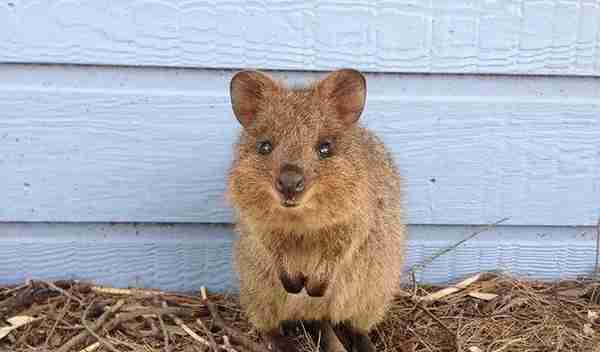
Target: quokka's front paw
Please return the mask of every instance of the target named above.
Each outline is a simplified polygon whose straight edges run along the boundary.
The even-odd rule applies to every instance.
[[[327,280],[314,280],[308,279],[308,280],[305,286],[308,295],[312,297],[322,297],[324,296],[329,284]]]
[[[291,275],[284,270],[280,272],[279,278],[285,290],[289,293],[293,294],[297,294],[301,292],[305,285],[306,277],[301,273],[296,273]]]

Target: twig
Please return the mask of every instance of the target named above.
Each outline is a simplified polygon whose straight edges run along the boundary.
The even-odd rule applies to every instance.
[[[167,315],[172,314],[180,316],[191,317],[195,316],[197,312],[195,312],[189,308],[177,307],[171,307],[156,309],[158,308],[144,307],[138,307],[133,309],[127,310],[123,309],[122,311],[127,313],[121,313],[124,314],[133,314],[136,316],[151,316],[155,317],[160,314],[161,315]]]
[[[479,230],[474,232],[465,238],[450,246],[446,248],[441,250],[432,256],[424,260],[422,263],[411,266],[408,270],[413,272],[422,270],[436,259],[441,256],[455,249],[464,243],[472,239],[480,234],[489,230],[506,221],[511,219],[507,217],[490,224]]]
[[[451,331],[449,327],[445,324],[435,315],[430,311],[424,305],[420,304],[417,306],[441,326],[452,338],[455,344],[455,346],[458,352],[460,350],[459,345],[459,344],[456,338],[456,334]]]
[[[179,318],[173,314],[168,314],[171,319],[181,328],[191,337],[198,342],[207,347],[211,347],[211,344],[207,340],[203,338],[198,335],[190,328]],[[163,309],[168,308],[166,302],[163,302],[162,305],[163,305]]]
[[[80,351],[78,352],[92,352],[96,350],[100,347],[100,343],[98,342],[96,342],[86,347]]]
[[[523,341],[523,338],[518,338],[510,340],[509,341],[499,348],[492,351],[495,352],[499,352],[503,351],[509,347],[512,344]],[[498,342],[494,343],[495,344]],[[557,351],[559,350],[558,348]]]
[[[460,316],[458,319],[456,329],[454,336],[454,339],[456,347],[457,352],[461,352],[463,351],[461,342],[460,337],[460,333],[463,316]]]
[[[164,309],[148,308],[127,312],[123,312],[116,315],[116,317],[106,324],[103,328],[107,331],[110,331],[121,324],[130,320],[134,319],[138,317],[155,317],[159,314],[163,315],[178,314],[179,310],[177,308],[169,307],[168,309]],[[186,312],[189,316],[194,315]]]
[[[39,320],[40,318],[36,318],[28,316],[15,316],[5,320],[9,323],[9,326],[4,327],[0,327],[0,339],[5,337],[12,331],[18,328]]]
[[[417,340],[419,342],[429,351],[433,351],[432,347],[431,346],[427,341],[426,339],[423,339],[416,329],[411,328],[413,327],[408,326],[406,327],[407,331],[410,331]]]
[[[107,338],[114,342],[113,343],[126,346],[132,351],[146,351],[148,346],[144,346],[123,340],[118,339],[111,336]]]
[[[498,295],[496,294],[473,291],[468,293],[468,296],[482,300],[486,301],[490,301],[498,297]]]
[[[13,293],[21,290],[28,287],[30,284],[31,283],[26,283],[21,285],[20,285],[11,289],[6,290],[4,291],[0,291],[0,295],[5,295],[5,296],[9,295]]]
[[[174,315],[170,315],[171,319],[173,319],[177,325],[181,328],[191,337],[198,342],[207,347],[211,347],[211,344],[205,339],[199,336],[180,319]]]
[[[83,301],[77,297],[76,297],[65,290],[57,286],[53,283],[45,280],[35,280],[44,284],[53,290],[54,290],[76,301],[81,305],[83,306]]]
[[[213,324],[217,325],[220,328],[227,334],[233,338],[238,343],[252,352],[270,352],[266,347],[253,341],[249,339],[242,333],[236,329],[231,327],[227,325],[223,319],[219,316],[218,310],[214,303],[209,300],[207,294],[206,289],[203,285],[201,288],[201,295],[203,302],[207,307],[210,313],[213,320]]]
[[[169,348],[170,336],[166,328],[166,326],[163,319],[161,314],[157,314],[157,318],[158,318],[161,329],[164,336],[164,347],[165,351],[169,351]]]
[[[167,293],[160,291],[151,290],[137,289],[127,289],[107,287],[94,286],[91,287],[92,291],[99,293],[105,294],[118,295],[137,295],[150,296],[163,295]]]
[[[173,292],[169,292],[151,289],[128,289],[96,286],[92,286],[90,289],[96,293],[113,295],[130,296],[155,297],[160,297],[168,302],[170,301],[174,301],[178,304],[191,305],[195,308],[204,308],[199,304],[193,304],[198,301],[193,297],[186,295]]]
[[[211,347],[213,351],[214,352],[218,352],[218,346],[212,335],[212,334],[210,331],[202,321],[201,319],[196,319],[196,323],[199,325],[209,338],[209,342],[211,343]]]
[[[416,274],[414,270],[410,272],[412,285],[412,298],[417,297],[418,285],[417,286]]]
[[[117,327],[133,319],[140,317],[144,317],[144,315],[140,315],[139,313],[135,312],[129,312],[125,313],[120,313],[116,315],[114,319],[110,320],[103,328],[107,332],[111,331]]]
[[[150,330],[143,330],[139,329],[139,326],[144,324],[143,323],[138,325],[134,327],[129,326],[125,327],[130,331],[137,327],[138,331],[135,332],[138,334],[142,337],[159,337],[164,336],[163,332],[159,329],[153,319],[147,318],[146,320],[150,326]]]
[[[510,297],[509,295],[510,300],[509,303],[504,306],[501,307],[494,312],[494,314],[499,315],[509,312],[510,314],[510,310],[514,308],[518,308],[524,305],[529,301],[529,297]]]
[[[419,299],[420,301],[424,301],[429,302],[437,300],[454,293],[460,291],[479,280],[483,274],[479,273],[464,280],[453,286],[448,287],[438,291],[432,293],[426,296]]]
[[[227,335],[224,335],[223,337],[224,343],[222,347],[225,350],[229,352],[237,352],[232,346]]]
[[[67,300],[64,306],[59,313],[45,341],[45,345],[47,349],[51,338],[52,337],[59,322],[62,321],[69,307],[69,305],[71,301],[71,297],[67,296]]]
[[[115,305],[101,315],[90,327],[94,331],[103,326],[108,319],[117,312],[118,312],[121,307],[125,303],[124,300],[118,300]],[[56,352],[68,352],[76,345],[83,342],[89,335],[88,330],[84,330],[72,338],[59,348]]]
[[[32,304],[34,300],[32,287],[28,284],[27,287],[16,294],[9,297],[0,301],[0,312],[5,313],[12,310],[17,311],[21,311],[28,307]]]
[[[101,344],[108,349],[114,352],[119,352],[111,343],[104,339],[91,329],[86,320],[87,315],[89,311],[89,308],[92,306],[93,302],[87,306],[82,315],[81,320],[82,324],[84,327],[89,333],[91,335]],[[101,325],[96,328],[98,329],[101,328]]]

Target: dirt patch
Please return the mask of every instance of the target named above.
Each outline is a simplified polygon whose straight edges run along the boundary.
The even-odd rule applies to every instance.
[[[18,286],[0,287],[0,351],[266,351],[267,347],[245,319],[238,305],[236,296],[210,294],[203,298],[201,294],[188,295],[152,290],[123,290],[100,287],[73,281],[31,281]],[[523,281],[491,274],[481,274],[449,287],[420,286],[403,288],[384,322],[374,329],[371,336],[380,351],[418,352],[425,351],[505,352],[518,351],[600,351],[600,282],[592,280],[549,282]],[[299,340],[307,349],[309,344],[303,336]]]

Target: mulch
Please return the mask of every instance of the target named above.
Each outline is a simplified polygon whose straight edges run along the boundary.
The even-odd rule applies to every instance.
[[[236,296],[202,292],[185,294],[145,289],[116,289],[83,282],[31,280],[20,285],[0,287],[0,351],[82,351],[192,351],[266,352],[268,347],[246,320],[240,309]],[[550,282],[524,281],[498,274],[482,273],[447,287],[412,285],[399,290],[397,298],[385,321],[373,329],[371,337],[379,351],[420,352],[460,351],[465,352],[557,351],[600,352],[600,281],[590,279]],[[312,350],[306,336],[298,336],[298,342],[307,351]]]

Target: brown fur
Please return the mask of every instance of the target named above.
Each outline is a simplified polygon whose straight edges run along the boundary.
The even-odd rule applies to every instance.
[[[261,73],[250,71],[239,72],[232,80],[231,95],[234,113],[244,128],[235,147],[235,157],[229,172],[227,193],[236,215],[236,230],[239,236],[234,247],[235,267],[239,275],[241,302],[251,322],[263,332],[274,331],[283,320],[327,320],[334,324],[345,322],[358,331],[367,332],[384,316],[399,282],[405,234],[401,218],[400,180],[391,158],[378,138],[357,123],[366,99],[366,83],[362,75],[352,70],[340,70],[332,73],[323,80],[306,88],[290,89]],[[273,184],[283,163],[295,164],[303,170],[307,186],[296,208],[283,208]],[[320,160],[315,149],[324,138],[333,142],[333,157]],[[282,272],[292,283],[304,285],[306,290],[296,294],[287,293],[282,284]],[[265,139],[272,141],[273,151],[269,156],[257,153],[256,144]]]

